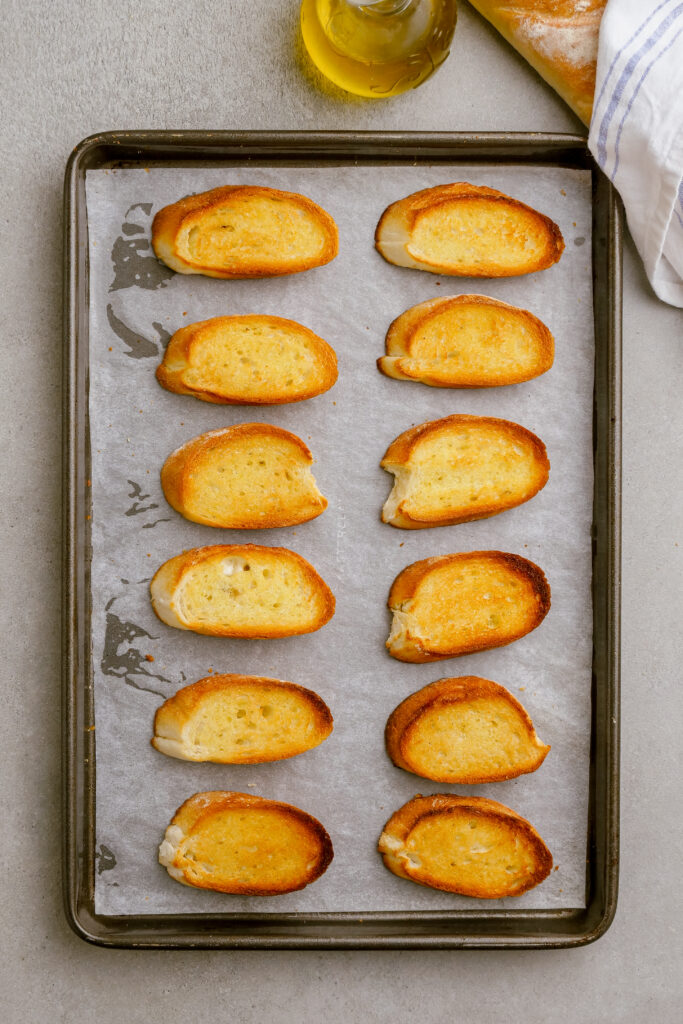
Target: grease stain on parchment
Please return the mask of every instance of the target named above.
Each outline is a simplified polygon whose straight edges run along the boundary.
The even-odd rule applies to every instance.
[[[146,679],[167,683],[172,681],[159,673],[151,671],[148,659],[137,647],[133,646],[134,641],[144,638],[155,640],[159,638],[150,634],[136,623],[124,620],[110,610],[116,598],[112,598],[105,608],[106,620],[103,650],[100,666],[103,675],[119,678],[126,684],[140,691],[152,693],[164,699],[166,694],[140,681],[135,677],[146,677]]]
[[[148,236],[149,221],[153,203],[135,203],[127,209],[121,232],[113,244],[111,256],[114,272],[114,278],[109,288],[109,292],[136,286],[148,290],[155,290],[165,286],[174,273],[157,259],[154,254]],[[146,219],[146,225],[129,218],[133,211],[139,211],[138,220]]]
[[[148,493],[144,493],[140,484],[128,478],[128,482],[132,489],[129,493],[129,497],[135,499],[132,504],[124,513],[125,517],[130,517],[159,508],[158,503],[152,502],[146,505],[142,503],[152,496]],[[142,529],[149,529],[153,528],[160,523],[171,521],[171,517],[162,517],[143,524]]]
[[[99,850],[95,852],[95,860],[97,864],[97,874],[100,875],[104,872],[112,870],[116,865],[117,861],[115,855],[111,849],[104,844],[100,844]]]
[[[134,516],[147,511],[158,508],[158,504],[153,502],[147,505],[141,503],[152,496],[148,493],[143,493],[141,485],[130,479],[126,480],[132,489],[129,493],[129,497],[135,499],[130,507],[124,512],[125,516],[129,517]]]
[[[133,330],[114,314],[112,303],[108,304],[106,310],[108,322],[113,332],[127,346],[126,356],[137,359],[158,357],[163,351],[170,340],[171,334],[158,322],[153,322],[152,326],[158,335],[157,341],[150,339]]]

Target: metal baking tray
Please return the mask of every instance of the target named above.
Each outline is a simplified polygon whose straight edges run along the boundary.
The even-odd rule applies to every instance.
[[[621,210],[615,190],[594,163],[582,136],[525,133],[231,132],[109,132],[87,138],[76,147],[69,160],[65,176],[64,329],[64,408],[63,687],[63,889],[67,920],[81,938],[104,946],[130,948],[392,949],[541,948],[573,947],[594,941],[608,929],[616,909],[618,875],[621,348]],[[521,164],[588,169],[592,175],[592,261],[595,338],[595,380],[593,409],[594,493],[592,539],[593,630],[591,757],[585,909],[532,910],[488,909],[395,912],[288,914],[199,914],[107,916],[95,914],[95,750],[90,605],[90,461],[88,407],[88,230],[85,193],[85,171],[98,168],[170,166],[222,167],[295,163],[312,165],[439,163]]]

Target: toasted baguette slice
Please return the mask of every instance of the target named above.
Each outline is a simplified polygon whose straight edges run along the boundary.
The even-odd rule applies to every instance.
[[[160,706],[155,715],[152,745],[162,753],[182,760],[234,764],[256,764],[290,758],[319,745],[330,735],[334,721],[325,702],[314,692],[296,684],[264,677],[225,674],[210,676],[184,687]]]
[[[550,588],[541,569],[532,562],[514,554],[497,551],[474,551],[427,558],[409,565],[396,578],[390,591],[388,604],[394,616],[390,635],[386,644],[390,654],[397,660],[414,663],[426,663],[507,645],[527,634],[540,624],[550,608]]]
[[[495,189],[459,182],[422,190],[392,204],[385,210],[378,224],[375,236],[376,248],[388,262],[442,275],[477,277],[503,277],[521,275],[547,268],[558,261],[565,246],[559,227],[548,217]]]
[[[326,509],[327,501],[318,490],[310,468],[313,459],[310,451],[301,439],[282,428],[260,423],[248,423],[207,432],[185,443],[168,457],[161,471],[162,488],[169,504],[187,519],[205,525],[224,528],[255,529],[292,526],[316,518]]]
[[[270,896],[300,890],[321,876],[333,859],[332,843],[325,829],[314,817],[291,805],[253,795],[227,791],[198,792],[184,802],[172,818],[159,849],[159,860],[173,879],[189,886],[226,893],[254,896]]]
[[[535,771],[542,763],[551,748],[538,740],[532,721],[523,707],[509,691],[495,682],[475,676],[441,679],[412,694],[393,711],[387,722],[385,737],[387,752],[396,766],[420,776],[439,782],[467,784],[480,784],[506,780]]]
[[[527,381],[544,373],[552,366],[554,358],[554,339],[547,327],[530,312],[483,295],[461,295],[453,297],[432,299],[410,308],[393,321],[386,336],[386,355],[377,361],[380,371],[393,379],[419,381],[430,386],[444,388],[475,388],[508,385]]]
[[[542,882],[549,875],[553,863],[550,851],[531,824],[511,809],[490,799],[442,794],[428,796],[417,795],[396,812],[385,825],[378,847],[386,867],[395,874],[424,886],[458,894],[486,899],[520,895]]]
[[[335,603],[333,594],[312,566],[299,555],[287,548],[246,545],[215,545],[188,550],[164,563],[153,577],[150,586],[152,605],[157,616],[168,625],[206,635],[230,637],[273,638],[310,633],[319,629],[334,615]]]
[[[259,405],[297,402],[322,394],[333,386],[337,379],[337,361],[335,352],[324,340],[299,323],[279,317],[250,314],[242,316],[223,316],[191,324],[176,331],[170,340],[161,363],[156,371],[157,380],[167,390],[216,404],[240,404]]]
[[[383,508],[382,520],[396,527],[414,529],[451,525],[489,517],[528,501],[546,484],[550,468],[544,444],[538,437],[520,425],[502,419],[464,415],[453,415],[412,428],[398,437],[390,446],[380,465],[395,476],[394,486]]]
[[[156,256],[172,269],[180,274],[197,274],[222,279],[259,278],[296,273],[326,264],[338,253],[338,232],[333,218],[315,202],[302,195],[258,186],[224,186],[182,199],[160,210],[155,216],[152,227],[152,243]]]

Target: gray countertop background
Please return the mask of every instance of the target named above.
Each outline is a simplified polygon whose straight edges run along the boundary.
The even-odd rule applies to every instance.
[[[655,299],[630,240],[626,241],[624,270],[622,770],[621,881],[616,921],[599,943],[575,950],[547,952],[219,953],[109,951],[88,946],[70,932],[62,913],[60,886],[60,636],[61,194],[64,165],[71,150],[83,136],[109,129],[173,128],[580,131],[579,121],[480,17],[463,3],[451,56],[439,73],[415,92],[387,101],[354,100],[321,83],[300,52],[297,0],[194,0],[183,5],[153,0],[53,0],[0,0],[4,40],[0,73],[5,151],[0,172],[3,301],[2,338],[2,551],[4,578],[0,610],[4,648],[1,727],[2,885],[0,889],[0,987],[7,1022],[141,1022],[149,1019],[301,1022],[409,1021],[545,1022],[678,1022],[682,1006],[680,748],[683,696],[681,673],[681,502],[683,313]]]

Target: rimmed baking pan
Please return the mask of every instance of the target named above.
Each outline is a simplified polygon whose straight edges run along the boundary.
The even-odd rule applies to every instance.
[[[176,132],[110,132],[83,140],[68,163],[65,186],[64,489],[64,657],[63,710],[64,732],[64,893],[68,920],[79,936],[102,945],[139,948],[554,948],[585,944],[605,933],[616,907],[618,856],[619,595],[621,216],[615,191],[593,162],[583,138],[571,135],[434,133]],[[107,855],[96,845],[96,755],[92,629],[89,383],[89,231],[85,184],[87,170],[130,168],[302,167],[434,165],[462,165],[464,179],[468,165],[570,168],[589,172],[592,184],[592,278],[594,339],[592,587],[593,637],[590,753],[585,908],[503,909],[479,903],[471,909],[281,913],[212,913],[98,914],[95,908],[95,876]]]

